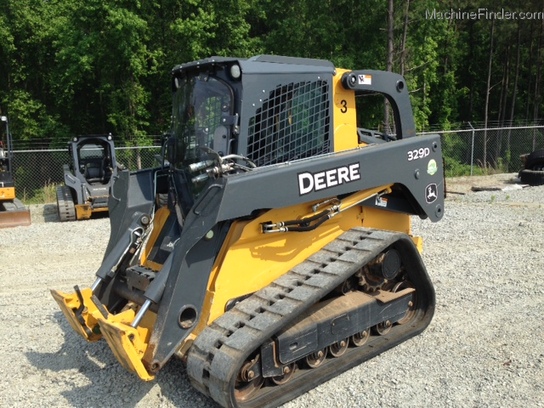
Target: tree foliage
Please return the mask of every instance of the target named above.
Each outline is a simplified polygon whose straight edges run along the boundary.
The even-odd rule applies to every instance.
[[[355,69],[386,69],[389,56],[393,70],[404,75],[409,86],[418,130],[436,127],[447,129],[465,122],[504,125],[540,120],[543,104],[541,84],[544,53],[544,11],[540,0],[522,2],[457,0],[393,0],[393,47],[388,56],[388,0],[155,0],[47,0],[0,0],[0,113],[9,115],[15,139],[40,139],[56,144],[75,134],[111,132],[128,144],[143,144],[147,134],[159,134],[168,129],[170,120],[170,71],[176,64],[215,55],[244,57],[264,53],[328,59],[340,67]],[[498,18],[500,10],[518,14],[518,18]],[[519,13],[533,12],[530,18],[519,19]],[[510,145],[506,138],[499,148]],[[490,154],[499,146],[489,146]]]

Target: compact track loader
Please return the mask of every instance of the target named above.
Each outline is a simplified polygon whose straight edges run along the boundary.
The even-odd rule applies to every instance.
[[[112,183],[117,174],[117,166],[113,139],[111,135],[86,135],[74,137],[68,144],[68,151],[71,163],[63,165],[64,184],[57,187],[57,207],[60,222],[87,219],[96,213],[103,213],[108,211],[108,200]]]
[[[0,132],[0,228],[4,228],[20,226],[27,226],[31,224],[31,218],[30,211],[16,196],[12,165],[13,161],[13,146],[12,137],[9,128],[9,122],[7,116],[0,116],[1,122],[5,124]]]
[[[74,293],[51,292],[74,330],[89,341],[105,339],[121,365],[144,380],[152,380],[172,356],[184,360],[192,385],[224,407],[273,407],[282,403],[422,332],[430,322],[435,308],[435,292],[420,256],[422,239],[411,235],[411,214],[437,222],[444,214],[444,188],[440,136],[417,137],[406,83],[401,76],[387,72],[338,69],[329,61],[273,56],[258,56],[248,59],[216,57],[176,66],[173,70],[173,127],[165,142],[162,166],[134,172],[121,171],[113,186],[110,202],[111,237],[102,263],[90,288],[75,287]],[[386,96],[394,112],[396,135],[383,134],[357,126],[363,114],[361,100],[370,93]]]

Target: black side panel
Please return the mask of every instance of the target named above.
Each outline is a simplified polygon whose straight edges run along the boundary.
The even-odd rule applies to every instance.
[[[154,195],[153,181],[154,177],[154,169],[148,169],[136,172],[121,171],[115,179],[112,188],[108,204],[110,217],[110,223],[111,229],[109,242],[104,257],[105,258],[120,239],[126,232],[133,220],[133,213],[138,212],[145,214],[150,214],[153,205]]]
[[[5,187],[14,187],[14,183],[10,173],[5,172],[1,172],[3,173],[0,173],[0,186]]]

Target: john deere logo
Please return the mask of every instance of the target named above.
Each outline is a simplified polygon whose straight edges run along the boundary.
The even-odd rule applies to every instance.
[[[433,183],[432,183],[428,185],[427,184],[426,190],[425,197],[427,204],[430,204],[437,200],[438,196],[438,189],[437,184]]]
[[[361,179],[360,168],[360,163],[354,163],[349,165],[313,173],[309,172],[299,173],[298,176],[299,194],[304,195],[316,191],[322,190]]]

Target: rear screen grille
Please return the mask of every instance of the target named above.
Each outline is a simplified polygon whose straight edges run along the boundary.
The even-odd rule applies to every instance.
[[[259,166],[278,163],[330,152],[329,131],[330,122],[329,85],[326,81],[307,81],[282,85],[269,92],[268,98],[264,100],[261,106],[249,121],[248,157]]]

